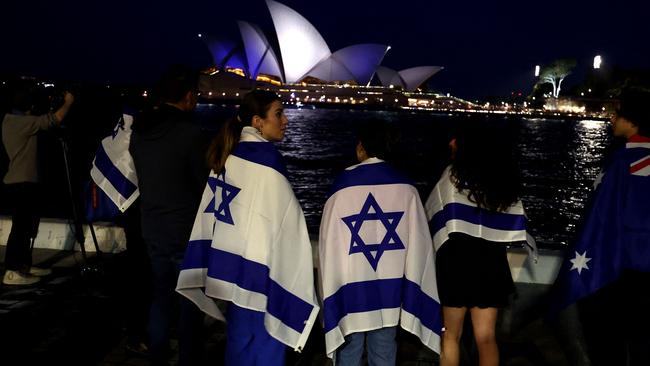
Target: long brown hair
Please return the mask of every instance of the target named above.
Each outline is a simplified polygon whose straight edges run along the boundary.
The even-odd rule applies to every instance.
[[[226,122],[221,128],[219,132],[212,142],[208,150],[207,156],[208,164],[215,173],[220,173],[224,168],[227,158],[234,150],[240,138],[241,132],[244,126],[251,126],[254,115],[265,119],[270,106],[273,102],[280,99],[276,93],[270,91],[260,90],[253,90],[245,95],[238,110],[237,114]]]

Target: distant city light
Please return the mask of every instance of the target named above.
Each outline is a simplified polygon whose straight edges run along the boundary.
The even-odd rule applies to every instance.
[[[198,33],[197,37],[198,35],[198,38],[202,38],[202,33]]]
[[[144,97],[148,97],[148,94],[146,90],[145,90],[142,95]]]
[[[602,62],[602,58],[600,55],[596,55],[594,58],[593,63],[593,68],[596,69],[600,69],[601,67]]]
[[[540,65],[536,65],[535,68],[535,77],[539,77],[540,71]]]

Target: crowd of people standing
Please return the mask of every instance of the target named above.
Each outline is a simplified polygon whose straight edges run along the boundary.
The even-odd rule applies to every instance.
[[[198,99],[198,74],[185,66],[173,66],[162,76],[157,89],[157,103],[135,113],[128,151],[138,178],[140,235],[131,233],[129,241],[142,239],[147,252],[138,263],[149,268],[150,300],[147,335],[140,337],[153,366],[168,364],[174,330],[179,342],[179,365],[203,364],[204,315],[227,321],[227,341],[224,359],[227,365],[285,365],[287,349],[302,351],[315,324],[323,326],[326,353],[339,365],[360,365],[364,352],[370,365],[395,365],[397,358],[397,327],[403,328],[440,355],[441,366],[460,364],[460,339],[466,314],[470,316],[480,366],[500,364],[496,335],[497,310],[506,306],[515,289],[506,254],[506,245],[527,241],[526,219],[521,196],[522,185],[513,144],[513,125],[472,117],[459,124],[449,144],[449,163],[426,200],[422,200],[411,179],[390,163],[394,147],[391,124],[377,120],[359,127],[355,149],[357,162],[343,171],[334,181],[323,210],[318,241],[318,261],[314,262],[310,237],[283,158],[275,146],[291,127],[278,94],[257,89],[244,96],[235,115],[224,123],[211,144],[191,118]],[[649,101],[647,93],[626,92],[612,121],[614,135],[628,140],[625,150],[604,170],[603,184],[594,192],[599,202],[614,202],[624,220],[609,237],[637,253],[650,252],[650,191],[647,178],[650,165],[650,115],[643,105]],[[35,132],[60,124],[75,98],[67,92],[62,108],[42,116],[32,116],[30,102],[17,96],[15,109],[4,117],[2,137],[11,164],[4,180],[15,193],[12,230],[6,251],[4,285],[30,285],[50,272],[31,266],[30,242],[36,235],[38,222],[36,205],[26,205],[37,186]],[[593,228],[615,224],[604,222],[583,228],[579,237],[599,241]],[[650,271],[650,261],[635,262],[624,269],[641,273]],[[625,190],[623,203],[608,190]],[[647,351],[636,350],[633,356],[646,360]],[[588,216],[600,218],[597,204]],[[613,276],[604,285],[618,280]]]

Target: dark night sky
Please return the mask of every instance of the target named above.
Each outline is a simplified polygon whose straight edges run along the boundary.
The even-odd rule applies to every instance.
[[[584,1],[558,0],[536,1],[445,1],[402,0],[398,1],[342,0],[316,1],[283,0],[282,2],[305,16],[319,31],[333,51],[357,43],[381,43],[393,46],[382,64],[398,69],[422,65],[440,65],[446,68],[429,83],[436,90],[470,98],[492,95],[504,95],[514,91],[529,92],[534,82],[533,65],[547,63],[559,58],[576,58],[578,64],[574,82],[579,78],[580,71],[590,67],[594,55],[601,54],[606,64],[634,68],[650,68],[650,3],[645,1]],[[273,28],[264,0],[234,0],[227,2],[218,0],[152,1],[26,1],[2,4],[0,74],[27,74],[55,78],[104,82],[151,82],[168,63],[181,62],[203,67],[212,63],[207,50],[196,33],[237,35],[235,20],[240,19],[257,23],[269,34]]]

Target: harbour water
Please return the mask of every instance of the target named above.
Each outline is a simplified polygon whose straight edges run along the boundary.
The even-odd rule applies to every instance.
[[[413,179],[424,201],[449,160],[448,142],[454,125],[466,117],[461,114],[455,115],[413,111],[370,111],[355,109],[287,109],[286,113],[290,121],[285,140],[277,144],[287,163],[291,182],[304,210],[311,234],[317,234],[321,212],[333,179],[346,167],[356,163],[354,152],[356,129],[370,120],[382,119],[391,122],[398,128],[401,142],[396,166]],[[593,182],[613,144],[606,121],[578,120],[534,119],[514,116],[494,115],[488,118],[497,122],[508,118],[516,127],[516,146],[519,154],[524,186],[523,200],[529,217],[529,228],[541,247],[561,248],[571,241]],[[54,134],[45,134],[39,143],[43,194],[42,217],[71,218],[70,208],[60,144]],[[93,156],[102,136],[109,134],[117,120],[117,113],[114,118],[107,115],[102,124],[80,123],[69,128],[73,179],[81,187],[87,180]],[[235,107],[201,103],[197,109],[196,118],[210,136],[214,135],[223,121],[234,113]],[[0,215],[10,214],[1,199]],[[75,188],[80,193],[84,188]]]
[[[346,167],[356,163],[354,153],[356,128],[368,121],[382,118],[398,127],[401,142],[396,165],[414,180],[424,201],[449,160],[448,144],[454,124],[467,117],[460,115],[439,114],[407,111],[377,111],[322,109],[289,109],[285,112],[290,121],[285,140],[278,145],[287,163],[292,185],[302,205],[311,232],[317,233],[321,212],[333,179]],[[516,141],[524,187],[523,199],[529,219],[529,228],[542,247],[562,247],[572,240],[589,192],[612,142],[607,121],[577,120],[534,119],[510,116],[491,116],[493,120],[509,118],[516,126]],[[200,119],[208,125],[228,112],[215,105],[202,105],[199,109]]]

